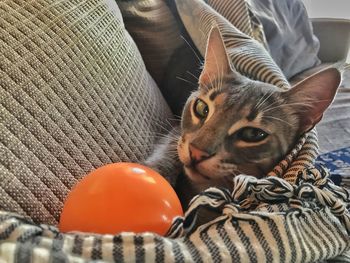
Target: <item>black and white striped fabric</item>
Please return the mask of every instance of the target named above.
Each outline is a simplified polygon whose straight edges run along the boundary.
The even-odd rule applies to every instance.
[[[336,186],[327,178],[328,172],[322,167],[313,167],[313,161],[317,154],[317,144],[315,132],[311,132],[301,139],[289,155],[264,180],[244,175],[234,178],[234,185],[232,194],[224,189],[210,188],[193,199],[184,218],[176,218],[166,238],[150,233],[137,234],[131,233],[124,233],[117,235],[99,235],[79,233],[63,234],[54,227],[46,225],[35,225],[21,217],[5,212],[0,212],[0,262],[134,262],[325,262],[350,262],[350,215],[348,208],[350,197],[346,189]],[[289,85],[262,45],[252,38],[251,28],[245,24],[251,22],[247,18],[249,12],[243,12],[242,20],[246,21],[240,31],[219,13],[221,8],[228,9],[223,5],[214,5],[221,0],[207,1],[218,10],[216,11],[201,0],[177,0],[178,11],[187,30],[198,48],[203,54],[208,33],[213,25],[218,25],[224,37],[232,62],[236,69],[247,76],[274,84],[284,89],[288,89]],[[210,210],[215,215],[213,219],[199,226],[195,222],[205,210]],[[224,2],[236,3],[241,9],[248,8],[243,0],[232,0]],[[227,11],[226,15],[228,19],[236,16]]]
[[[222,189],[211,188],[195,198],[186,214],[185,219],[177,219],[167,238],[161,237],[151,233],[136,234],[130,233],[123,233],[119,235],[62,234],[56,228],[45,225],[34,225],[22,218],[4,212],[0,212],[0,259],[4,262],[126,262],[322,262],[330,258],[337,262],[350,262],[349,247],[350,216],[346,206],[349,200],[349,193],[342,188],[333,185],[327,177],[326,170],[306,169],[298,175],[297,183],[293,185],[277,177],[270,177],[259,180],[253,177],[239,176],[234,179],[235,189],[231,194]],[[214,210],[219,214],[217,218],[196,228],[191,227],[199,214],[206,208]]]

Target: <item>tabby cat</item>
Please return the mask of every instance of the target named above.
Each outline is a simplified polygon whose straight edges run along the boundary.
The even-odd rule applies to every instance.
[[[300,136],[311,129],[321,120],[323,113],[331,103],[335,95],[341,79],[339,71],[332,67],[310,77],[287,91],[282,91],[273,85],[249,79],[237,73],[230,64],[220,32],[217,28],[213,28],[209,36],[203,69],[198,81],[199,87],[188,99],[184,108],[181,121],[181,127],[176,128],[165,138],[146,162],[146,164],[159,171],[176,189],[185,208],[190,198],[199,192],[211,186],[220,186],[230,188],[233,177],[238,174],[252,175],[259,178],[267,174],[291,149]]]

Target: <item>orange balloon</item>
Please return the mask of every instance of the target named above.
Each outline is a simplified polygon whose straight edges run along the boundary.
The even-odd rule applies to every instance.
[[[140,164],[130,163],[116,163],[103,166],[93,171],[80,181],[72,190],[68,195],[60,219],[59,228],[62,232],[77,231],[105,234],[116,234],[125,231],[138,233],[147,231],[156,233],[164,236],[170,227],[174,217],[183,215],[181,204],[175,192],[168,182],[160,175],[153,170]]]

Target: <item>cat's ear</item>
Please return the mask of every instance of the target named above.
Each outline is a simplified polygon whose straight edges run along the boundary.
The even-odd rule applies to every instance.
[[[199,84],[205,85],[209,85],[213,81],[232,71],[224,43],[219,30],[218,27],[213,27],[210,32],[208,38],[205,57],[203,69],[199,78]]]
[[[329,68],[313,75],[301,82],[297,84],[290,90],[285,93],[288,103],[292,103],[295,107],[300,120],[300,133],[306,132],[312,129],[322,118],[324,112],[332,102],[335,96],[341,80],[341,74],[336,68]]]

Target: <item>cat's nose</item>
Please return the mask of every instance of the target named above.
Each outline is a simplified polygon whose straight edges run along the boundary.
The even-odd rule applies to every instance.
[[[191,158],[193,161],[198,162],[202,161],[210,157],[211,155],[205,151],[202,150],[197,148],[197,147],[190,143],[189,146],[189,150]]]

